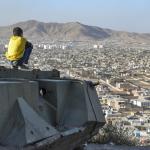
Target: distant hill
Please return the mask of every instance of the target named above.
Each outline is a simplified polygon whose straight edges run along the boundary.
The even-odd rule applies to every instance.
[[[125,32],[110,30],[111,29],[106,29],[94,26],[90,26],[82,24],[78,22],[60,23],[46,23],[40,22],[33,20],[28,20],[30,21],[21,22],[8,26],[4,27],[0,27],[0,38],[8,38],[12,33],[12,31],[13,27],[18,26],[20,26],[24,31],[24,35],[28,38],[44,39],[57,40],[63,40],[80,41],[95,40],[112,39],[127,41],[132,42],[140,41],[141,42],[149,42],[150,40],[150,34],[142,34]]]

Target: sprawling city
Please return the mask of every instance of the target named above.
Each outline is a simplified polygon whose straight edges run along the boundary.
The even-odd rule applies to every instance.
[[[65,42],[61,41],[51,42],[40,41],[36,42],[34,40],[34,48],[30,60],[29,64],[29,68],[33,69],[50,70],[54,69],[58,69],[61,73],[62,78],[75,78],[85,80],[91,80],[98,83],[97,87],[96,87],[99,99],[99,103],[101,103],[103,110],[107,123],[116,124],[123,127],[132,133],[132,137],[136,137],[139,141],[139,145],[150,145],[150,78],[150,47],[145,44],[140,44],[138,43],[133,45],[129,44],[125,46],[120,45],[114,41],[110,41],[104,40],[105,41],[91,42],[80,42],[82,41],[74,42]],[[4,55],[5,51],[5,47],[7,47],[7,41],[1,41],[0,45],[1,49],[0,64],[1,66],[10,67],[10,65],[7,61]]]
[[[150,22],[149,18],[150,10],[150,1],[146,0],[88,0],[77,0],[73,1],[65,0],[46,1],[36,0],[15,0],[11,1],[7,0],[2,0],[0,3],[0,100],[0,150],[150,150]]]

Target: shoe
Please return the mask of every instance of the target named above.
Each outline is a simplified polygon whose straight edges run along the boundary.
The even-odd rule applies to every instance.
[[[11,66],[11,69],[13,69],[17,70],[18,68],[18,66]]]
[[[12,69],[18,69],[18,66],[17,61],[12,61],[10,62],[11,68]]]
[[[24,65],[20,65],[19,68],[20,69],[29,69],[29,67],[23,64]]]
[[[13,66],[17,66],[18,65],[18,61],[12,61],[9,63]]]

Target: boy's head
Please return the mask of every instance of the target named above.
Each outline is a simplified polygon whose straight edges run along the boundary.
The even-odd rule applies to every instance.
[[[23,36],[23,30],[19,27],[15,27],[13,30],[13,35],[16,36]]]

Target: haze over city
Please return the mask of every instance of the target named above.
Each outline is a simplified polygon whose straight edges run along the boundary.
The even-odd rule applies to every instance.
[[[66,0],[44,0],[46,1],[38,0],[14,0],[12,1],[8,0],[0,1],[0,17],[1,19],[0,26],[4,26],[12,24],[17,22],[29,20],[33,19],[44,22],[57,22],[61,23],[66,22],[74,22],[78,21],[84,24],[92,25],[101,27],[132,32],[139,32],[150,33],[150,23],[149,19],[150,10],[149,8],[150,4],[150,0],[115,0],[78,0],[74,1]]]

